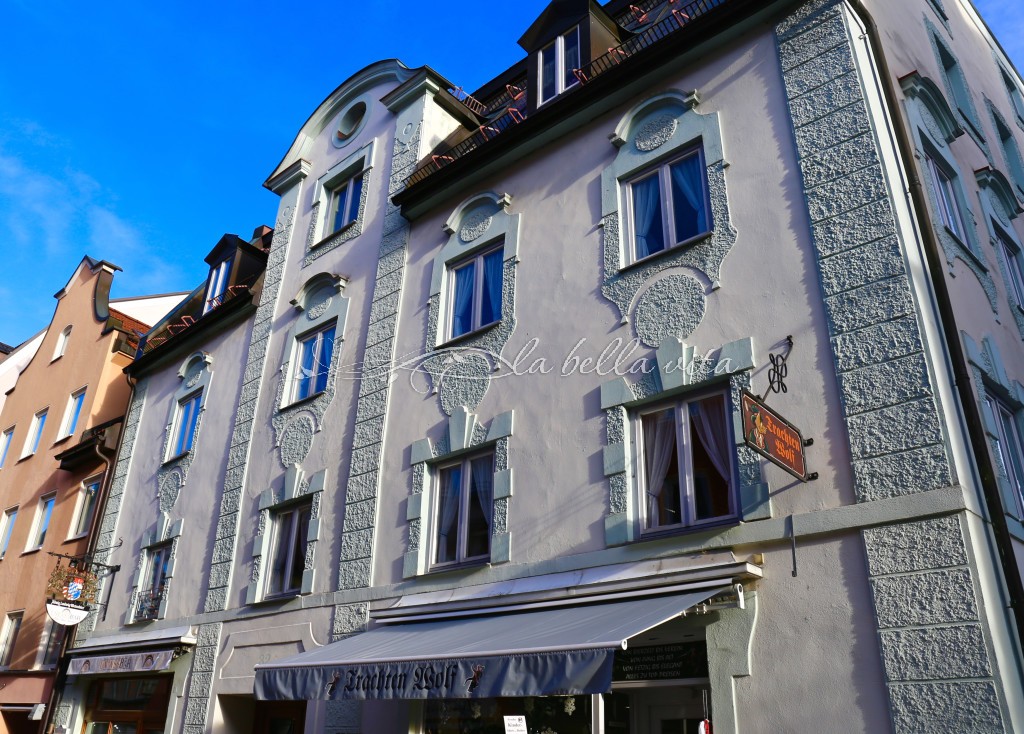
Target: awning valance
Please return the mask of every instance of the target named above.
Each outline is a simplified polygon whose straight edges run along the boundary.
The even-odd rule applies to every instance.
[[[256,666],[255,693],[259,700],[478,698],[601,693],[611,689],[614,652],[626,648],[628,639],[668,621],[720,592],[720,587],[673,596],[481,616],[382,626],[309,652]]]

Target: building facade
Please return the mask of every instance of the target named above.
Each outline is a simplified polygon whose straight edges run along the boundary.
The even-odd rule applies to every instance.
[[[350,77],[315,110],[265,185],[282,198],[275,228],[246,243],[225,238],[208,259],[211,275],[186,308],[149,333],[131,373],[137,381],[95,552],[104,564],[135,570],[106,580],[107,616],[96,615],[70,656],[68,681],[55,723],[65,731],[106,732],[117,724],[162,731],[449,732],[695,732],[706,718],[721,732],[1024,730],[1020,629],[1024,488],[1024,282],[1022,278],[1022,81],[969,3],[931,0],[910,3],[706,1],[629,4],[555,0],[521,37],[525,59],[469,96],[430,69],[379,61]],[[243,254],[265,256],[265,272],[230,298]]]
[[[109,301],[108,296],[116,265],[86,257],[79,263],[67,284],[56,294],[57,304],[50,326],[13,352],[0,366],[5,393],[0,412],[0,584],[0,712],[5,732],[39,732],[49,704],[67,628],[49,618],[46,609],[47,599],[62,595],[47,586],[57,561],[53,556],[77,557],[85,553],[131,390],[120,371],[132,361],[140,334],[150,327],[138,319],[172,304],[175,296]]]

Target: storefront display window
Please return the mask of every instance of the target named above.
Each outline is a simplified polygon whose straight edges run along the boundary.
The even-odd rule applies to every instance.
[[[89,697],[89,710],[87,714],[86,734],[151,734],[163,731],[169,700],[170,676],[155,676],[149,677],[115,678],[98,681],[91,686]]]
[[[524,716],[529,734],[591,734],[591,697],[587,695],[513,698],[428,700],[424,705],[423,734],[505,734],[504,716]]]

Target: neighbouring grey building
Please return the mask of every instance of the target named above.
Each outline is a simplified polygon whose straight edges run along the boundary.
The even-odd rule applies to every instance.
[[[276,225],[246,241],[227,235],[209,256],[210,280],[146,337],[130,373],[136,386],[95,551],[101,562],[122,567],[102,588],[106,611],[87,620],[66,662],[68,678],[54,721],[63,731],[272,732],[624,732],[731,732],[1024,730],[1021,642],[1024,548],[1024,168],[1022,79],[967,0],[758,2],[731,0],[609,2],[554,0],[520,38],[524,59],[469,95],[431,69],[382,60],[352,75],[314,111],[264,185],[281,197]]]

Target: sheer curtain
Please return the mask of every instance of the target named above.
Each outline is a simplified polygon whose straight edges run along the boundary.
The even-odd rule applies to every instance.
[[[459,336],[472,330],[472,302],[475,273],[475,265],[471,264],[455,271],[455,291],[453,308],[452,337]]]
[[[689,404],[690,410],[691,422],[707,454],[719,475],[729,484],[730,473],[728,452],[728,432],[723,399],[720,395]]]
[[[699,155],[694,154],[670,167],[674,193],[673,204],[676,229],[676,241],[680,242],[707,231],[707,220],[704,199],[703,174],[701,170],[701,159]],[[676,193],[681,194],[686,206],[682,206]]]
[[[484,259],[484,290],[481,307],[481,326],[501,320],[502,279],[503,251],[499,249],[487,255]]]
[[[441,505],[439,515],[440,519],[438,533],[437,562],[444,562],[455,560],[458,534],[457,520],[460,501],[461,477],[461,467],[453,467],[442,472],[440,477]]]
[[[644,457],[648,500],[647,515],[647,527],[658,527],[663,523],[660,514],[660,499],[665,487],[665,482],[676,447],[675,440],[675,411],[671,409],[643,417]]]
[[[475,557],[484,555],[489,552],[489,541],[491,536],[493,509],[493,457],[489,455],[472,461],[470,466],[471,476],[471,498],[477,502],[481,515],[475,518],[470,514],[474,527],[467,528],[467,557]],[[484,527],[479,527],[479,519],[482,515]]]
[[[634,237],[636,245],[636,259],[641,259],[653,253],[663,249],[663,239],[661,218],[660,191],[658,176],[654,175],[632,184],[632,192],[634,215]]]

